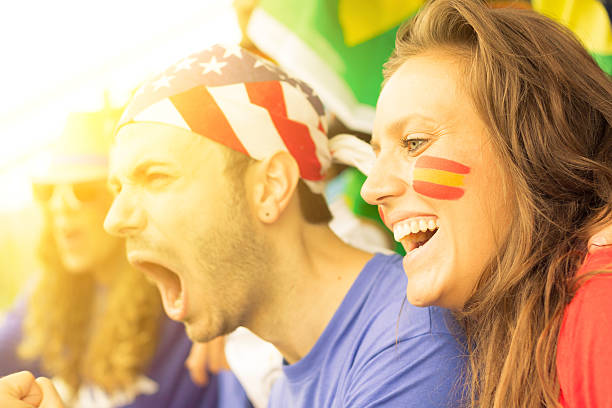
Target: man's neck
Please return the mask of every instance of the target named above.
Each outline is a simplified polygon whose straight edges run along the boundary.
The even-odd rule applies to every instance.
[[[327,226],[307,224],[298,233],[280,240],[275,240],[279,258],[275,268],[277,279],[270,291],[270,298],[265,305],[266,313],[256,313],[256,318],[248,328],[277,347],[288,362],[293,363],[304,357],[316,343],[359,274],[372,255],[348,245],[339,239]]]

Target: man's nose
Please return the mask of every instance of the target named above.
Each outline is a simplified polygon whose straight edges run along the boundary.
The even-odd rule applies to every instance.
[[[109,234],[125,238],[143,230],[146,225],[146,217],[144,211],[140,205],[136,205],[136,200],[125,192],[121,192],[114,199],[108,212],[104,222],[104,228]]]

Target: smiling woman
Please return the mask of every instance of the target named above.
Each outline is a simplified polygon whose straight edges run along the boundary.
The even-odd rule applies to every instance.
[[[378,154],[378,164],[370,174],[362,190],[364,198],[370,203],[379,205],[387,225],[408,252],[403,261],[409,278],[407,292],[409,302],[418,305],[434,304],[456,309],[465,303],[479,278],[479,271],[483,270],[508,232],[512,211],[506,204],[509,200],[502,189],[504,177],[488,140],[486,126],[472,106],[469,96],[458,86],[460,73],[455,60],[443,52],[431,52],[407,59],[387,82],[379,98],[372,142]],[[435,223],[435,233],[421,232],[420,223]],[[467,233],[478,238],[466,240]]]
[[[607,315],[612,308],[612,250],[604,250],[585,258],[589,234],[612,221],[612,83],[568,30],[528,10],[492,9],[477,0],[437,0],[425,7],[414,21],[398,31],[396,49],[386,66],[384,86],[378,101],[372,143],[378,159],[361,192],[366,201],[379,206],[386,222],[407,250],[404,260],[408,300],[418,305],[440,305],[454,309],[465,330],[470,353],[471,397],[472,406],[497,407],[569,406],[610,406],[612,363],[609,339],[612,331]],[[437,227],[434,234],[422,231],[431,224]]]

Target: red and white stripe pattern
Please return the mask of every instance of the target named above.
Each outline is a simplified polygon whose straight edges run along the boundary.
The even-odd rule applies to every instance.
[[[321,102],[307,85],[289,76],[274,65],[239,48],[228,48],[217,45],[201,53],[189,57],[147,83],[139,90],[126,110],[119,126],[134,122],[154,122],[172,125],[192,131],[256,159],[263,159],[279,151],[287,151],[294,157],[299,167],[301,176],[315,192],[323,192],[322,181],[332,160],[327,138],[325,118]]]

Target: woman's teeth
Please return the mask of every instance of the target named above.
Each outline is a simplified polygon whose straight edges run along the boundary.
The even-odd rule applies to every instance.
[[[410,234],[416,234],[422,232],[430,231],[434,231],[439,228],[436,218],[418,218],[414,219],[410,219],[406,220],[396,223],[393,227],[394,239],[398,242]]]

